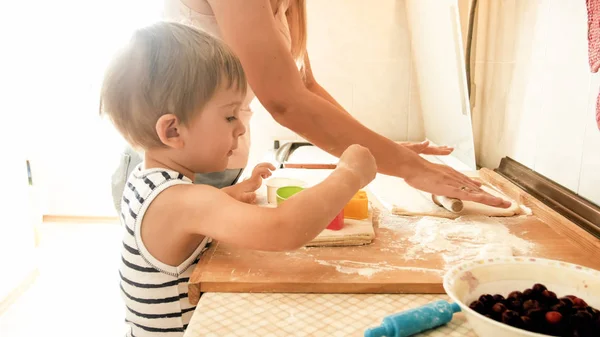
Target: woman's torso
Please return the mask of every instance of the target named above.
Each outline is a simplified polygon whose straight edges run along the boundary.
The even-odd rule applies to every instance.
[[[207,0],[165,0],[165,19],[184,23],[207,32],[219,38],[223,38],[211,7]],[[240,112],[240,119],[245,126],[247,131],[239,140],[238,147],[229,160],[228,168],[233,169],[240,169],[246,166],[248,159],[250,143],[250,131],[249,124],[252,113],[250,109],[250,104],[255,97],[254,93],[248,85],[248,91]],[[291,40],[289,27],[285,13],[289,6],[289,0],[280,1],[276,0],[271,0],[278,29],[281,33],[288,47],[291,48]]]

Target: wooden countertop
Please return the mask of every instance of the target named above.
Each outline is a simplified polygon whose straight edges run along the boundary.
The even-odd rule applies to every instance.
[[[447,267],[439,253],[425,254],[418,261],[404,258],[410,244],[398,244],[402,239],[415,231],[409,226],[421,218],[396,217],[385,213],[384,217],[394,217],[395,221],[404,221],[407,226],[397,226],[393,228],[376,228],[377,236],[373,244],[359,247],[333,247],[301,249],[293,252],[273,253],[243,250],[215,242],[198,264],[190,280],[189,294],[191,303],[197,303],[201,292],[250,292],[355,293],[442,293],[442,277]],[[480,171],[480,178],[498,187],[510,197],[533,210],[534,216],[505,218],[499,219],[514,235],[534,243],[536,248],[530,255],[580,264],[595,269],[600,269],[600,260],[595,258],[600,252],[600,243],[592,236],[492,171],[484,169]]]

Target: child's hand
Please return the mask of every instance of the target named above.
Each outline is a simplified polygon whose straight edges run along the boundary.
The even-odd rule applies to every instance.
[[[359,180],[361,188],[365,186],[375,178],[377,171],[377,167],[375,159],[368,148],[355,144],[348,147],[341,156],[338,167],[350,170]]]
[[[223,188],[226,193],[238,200],[245,203],[255,203],[256,199],[256,195],[255,191],[261,187],[263,179],[270,177],[272,175],[271,171],[275,170],[274,166],[268,163],[261,163],[256,166],[253,171],[251,177],[235,185]]]
[[[250,178],[243,182],[248,184],[248,187],[246,187],[246,192],[253,192],[260,188],[262,184],[262,180],[267,178],[272,175],[272,171],[277,170],[272,164],[268,163],[259,163],[254,169]]]

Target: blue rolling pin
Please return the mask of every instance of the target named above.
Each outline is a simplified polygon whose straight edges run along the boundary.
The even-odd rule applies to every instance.
[[[444,300],[440,300],[423,306],[385,317],[382,323],[379,327],[371,328],[365,331],[364,337],[407,337],[445,324],[451,321],[454,313],[462,311],[457,303],[451,304]]]

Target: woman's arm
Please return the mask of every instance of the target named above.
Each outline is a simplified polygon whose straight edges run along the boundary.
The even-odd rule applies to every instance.
[[[314,76],[310,62],[310,60],[307,51],[304,58],[304,82],[307,89],[326,100],[341,110],[349,114],[317,81]],[[439,155],[448,155],[453,152],[454,148],[446,146],[433,146],[427,140],[418,143],[408,142],[395,142],[418,154]]]
[[[345,148],[354,143],[360,144],[369,148],[377,160],[378,167],[382,173],[404,177],[411,175],[412,167],[419,166],[420,160],[416,155],[361,125],[358,121],[320,97],[306,89],[295,64],[276,26],[269,0],[209,0],[224,38],[240,59],[247,76],[250,85],[262,104],[280,124],[291,129],[327,152],[339,157]]]
[[[376,159],[379,172],[384,174],[402,177],[415,188],[435,194],[479,202],[494,206],[508,207],[509,204],[482,191],[479,184],[454,170],[446,166],[429,163],[413,152],[394,142],[368,129],[348,114],[306,88],[295,64],[277,28],[269,0],[209,0],[224,39],[240,59],[250,85],[260,101],[278,123],[294,131],[317,146],[331,154],[339,157],[346,148],[352,144],[359,144],[368,148]]]

